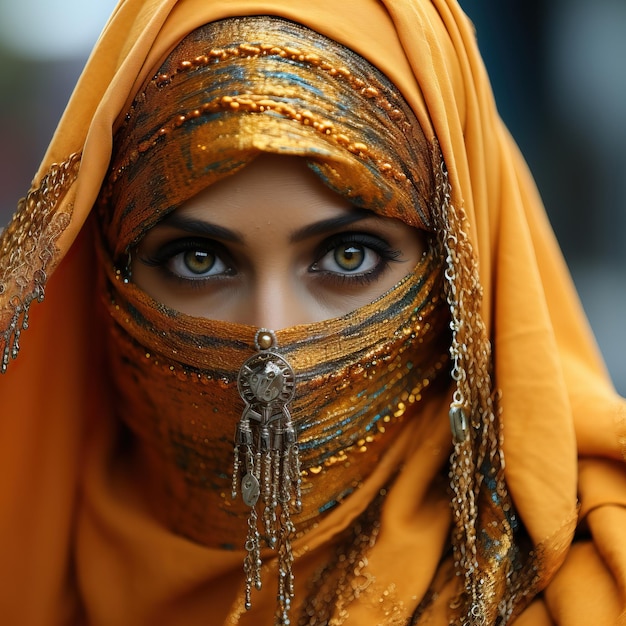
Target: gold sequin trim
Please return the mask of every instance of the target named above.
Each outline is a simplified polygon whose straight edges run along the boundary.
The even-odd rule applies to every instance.
[[[237,45],[213,49],[191,60],[181,61],[175,73],[157,75],[154,80],[156,86],[160,88],[169,84],[175,75],[209,65],[210,63],[226,61],[233,58],[249,58],[271,56],[277,56],[318,68],[334,78],[345,80],[353,89],[365,97],[374,101],[378,107],[386,111],[392,120],[399,122],[404,121],[408,126],[410,124],[401,110],[393,106],[377,87],[368,84],[361,78],[355,75],[346,67],[336,67],[332,64],[322,59],[315,53],[311,53],[292,46],[280,46],[269,44],[252,45],[247,43]]]
[[[69,189],[76,179],[82,155],[74,153],[63,162],[52,164],[38,186],[31,189],[25,198],[21,200],[11,222],[0,237],[0,314],[3,324],[3,331],[0,337],[0,348],[2,352],[1,372],[6,372],[9,360],[17,357],[21,332],[27,328],[30,305],[34,301],[41,302],[44,298],[48,266],[58,253],[55,243],[70,223],[72,205],[67,205],[63,210],[59,208]]]
[[[264,95],[245,94],[241,95],[226,95],[188,111],[182,111],[153,135],[140,143],[130,156],[129,161],[120,165],[112,176],[112,182],[116,181],[130,163],[157,145],[159,141],[191,120],[213,113],[230,110],[260,113],[271,112],[313,128],[333,142],[361,159],[375,162],[380,172],[387,177],[401,184],[410,184],[407,175],[381,157],[376,156],[372,148],[361,141],[351,139],[345,132],[340,132],[332,121],[308,110],[299,110],[291,104]],[[181,61],[174,72],[157,74],[151,82],[158,90],[169,86],[178,75],[216,63],[241,58],[269,57],[274,56],[293,60],[319,69],[335,79],[341,80],[388,115],[389,119],[408,130],[413,126],[403,112],[392,104],[381,89],[368,83],[343,66],[337,67],[315,54],[294,47],[265,44],[254,45],[244,43],[234,46],[213,49],[190,60]]]

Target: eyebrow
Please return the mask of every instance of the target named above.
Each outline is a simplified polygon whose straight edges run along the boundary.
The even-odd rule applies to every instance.
[[[187,233],[201,235],[243,245],[245,241],[244,236],[236,231],[202,220],[190,218],[174,212],[161,221],[160,225],[180,230]],[[313,223],[300,228],[290,235],[290,243],[296,243],[311,237],[326,233],[362,220],[378,216],[366,209],[356,209],[347,214]]]
[[[191,218],[175,213],[171,214],[162,220],[161,224],[170,227],[192,234],[202,235],[227,241],[240,244],[244,244],[244,238],[240,233],[212,223],[201,220]]]
[[[326,233],[368,218],[375,217],[372,212],[364,209],[356,209],[347,214],[310,224],[295,231],[290,237],[290,242],[294,243],[299,242],[310,237]]]

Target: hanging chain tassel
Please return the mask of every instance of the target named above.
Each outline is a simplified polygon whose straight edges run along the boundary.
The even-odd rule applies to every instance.
[[[236,498],[239,493],[250,510],[245,548],[247,553],[244,564],[246,590],[245,595],[245,608],[250,610],[252,588],[261,589],[261,540],[278,553],[278,572],[277,613],[281,624],[289,624],[289,610],[294,592],[291,539],[295,531],[291,515],[301,509],[301,475],[296,433],[287,404],[293,399],[295,388],[295,375],[289,363],[274,351],[277,343],[274,332],[261,328],[255,335],[255,346],[258,352],[243,363],[238,374],[238,389],[245,406],[236,430],[232,484],[232,497]]]

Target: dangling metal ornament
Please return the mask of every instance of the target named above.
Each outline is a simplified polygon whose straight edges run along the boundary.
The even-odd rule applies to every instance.
[[[248,520],[248,532],[245,546],[247,553],[244,563],[246,578],[246,609],[251,608],[251,587],[261,588],[261,565],[260,552],[262,535],[266,545],[278,551],[278,601],[281,623],[288,623],[288,613],[293,591],[291,536],[295,530],[290,514],[301,510],[301,482],[299,457],[295,431],[288,406],[295,394],[295,376],[292,368],[284,358],[272,350],[276,348],[276,337],[272,330],[260,329],[255,336],[255,346],[258,352],[243,363],[238,374],[238,391],[245,404],[236,432],[232,484],[232,497],[236,498],[239,491],[245,504],[251,508]],[[262,524],[259,530],[257,506],[260,499],[262,510]]]

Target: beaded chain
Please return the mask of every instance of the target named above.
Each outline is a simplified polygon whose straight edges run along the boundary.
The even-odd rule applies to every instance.
[[[451,315],[452,338],[450,351],[452,366],[452,377],[456,384],[450,408],[450,419],[454,448],[451,456],[449,474],[452,493],[453,526],[452,539],[455,570],[463,581],[463,591],[455,603],[462,626],[483,626],[502,619],[504,624],[522,605],[522,601],[535,593],[539,581],[537,555],[528,549],[524,560],[519,545],[524,539],[505,483],[499,401],[501,393],[493,386],[491,345],[480,312],[482,293],[477,264],[467,232],[465,211],[451,204],[451,189],[445,164],[441,162],[438,185],[441,190],[441,210],[435,214],[440,221],[438,230],[445,257],[445,287]],[[504,575],[505,591],[498,591],[498,581]],[[493,542],[486,541],[490,533],[498,538]],[[489,547],[488,542],[499,547]]]

